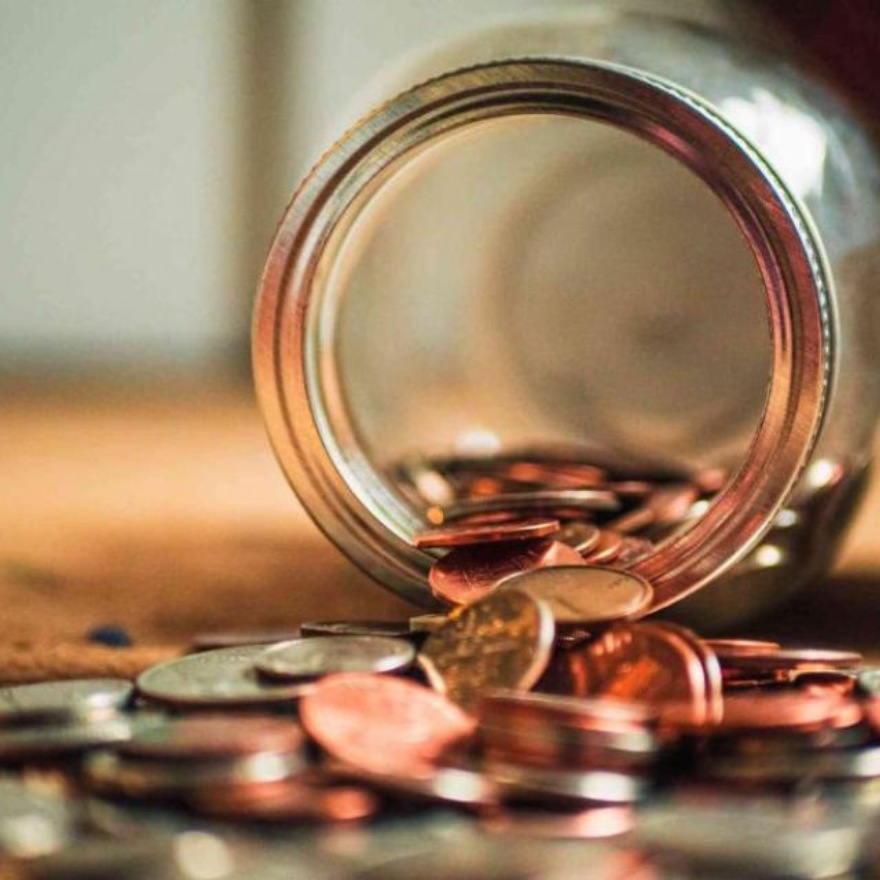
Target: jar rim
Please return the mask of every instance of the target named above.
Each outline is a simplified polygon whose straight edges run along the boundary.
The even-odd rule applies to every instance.
[[[434,139],[476,121],[519,114],[553,113],[608,123],[643,138],[681,161],[721,198],[750,246],[763,283],[772,347],[772,367],[764,412],[742,465],[705,512],[690,528],[667,539],[631,569],[651,581],[656,595],[649,612],[670,605],[721,574],[743,557],[769,528],[809,459],[823,422],[833,370],[836,332],[827,261],[806,211],[756,148],[707,102],[671,82],[621,65],[568,58],[527,58],[492,62],[444,74],[400,94],[355,125],[321,158],[293,196],[266,262],[254,315],[253,362],[258,398],[274,450],[291,484],[318,525],[359,566],[397,592],[420,604],[433,604],[424,579],[433,557],[411,546],[386,521],[395,504],[362,460],[356,473],[371,486],[352,486],[352,471],[336,443],[316,376],[323,356],[319,304],[323,277],[317,270],[332,235],[362,193],[389,165]]]

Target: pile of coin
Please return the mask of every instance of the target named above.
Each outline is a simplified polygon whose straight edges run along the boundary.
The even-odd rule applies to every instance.
[[[651,620],[592,623],[567,600],[568,581],[549,586],[556,569],[528,573],[523,587],[503,583],[475,602],[457,607],[432,633],[411,632],[405,624],[333,621],[304,624],[300,636],[275,644],[248,644],[260,635],[238,634],[238,646],[196,651],[143,672],[133,692],[124,681],[77,681],[8,688],[0,694],[0,738],[26,730],[27,750],[0,748],[20,797],[13,812],[0,790],[0,847],[24,877],[112,877],[121,857],[114,844],[130,837],[148,807],[173,822],[174,833],[211,832],[232,847],[256,828],[352,827],[370,819],[371,835],[393,839],[417,817],[430,817],[429,828],[469,826],[487,859],[436,876],[520,876],[490,872],[511,839],[578,842],[617,841],[613,851],[628,854],[626,873],[596,873],[597,877],[661,877],[667,859],[695,868],[750,865],[751,876],[819,876],[872,859],[864,832],[880,800],[880,675],[852,652],[785,648],[773,642],[702,639],[683,627]],[[320,876],[393,876],[412,841],[369,860],[369,873],[357,859]],[[155,877],[199,877],[185,872],[149,825],[148,863],[166,865]],[[557,877],[566,859],[552,846],[522,877]],[[773,846],[730,839],[761,819],[774,829]],[[635,576],[617,570],[586,566],[595,592]],[[66,781],[48,798],[31,783],[45,786],[50,770]],[[103,735],[108,715],[124,722],[111,739]],[[321,839],[304,831],[296,846],[307,849]],[[90,808],[75,822],[70,817],[76,805]],[[819,854],[803,836],[824,840]],[[113,808],[111,824],[96,805]],[[88,864],[73,874],[71,859]]]
[[[573,559],[570,547],[587,563],[625,568],[652,551],[654,544],[702,513],[712,496],[723,487],[727,474],[714,468],[694,471],[609,460],[601,463],[569,449],[524,449],[504,455],[423,459],[411,458],[391,470],[395,484],[417,509],[424,509],[426,519],[432,526],[453,526],[450,530],[435,528],[416,539],[416,546],[428,548],[451,548],[466,543],[502,542],[508,539],[546,539],[542,547],[535,546],[532,566],[557,564]],[[444,565],[433,573],[430,585],[439,598],[451,598]],[[475,562],[467,552],[453,552],[445,566],[473,568]]]
[[[869,835],[880,803],[880,676],[850,651],[786,647],[775,642],[703,638],[685,627],[643,616],[652,608],[653,586],[627,566],[696,514],[724,479],[717,471],[693,475],[624,472],[557,457],[517,457],[407,464],[406,479],[428,512],[426,526],[413,542],[435,554],[429,584],[448,612],[414,617],[407,623],[345,620],[304,623],[295,632],[206,634],[194,640],[190,653],[142,672],[135,685],[115,680],[52,682],[0,690],[0,758],[10,773],[0,784],[0,851],[20,877],[260,878],[303,877],[592,878],[610,880],[726,875],[784,877],[880,876],[880,856]]]

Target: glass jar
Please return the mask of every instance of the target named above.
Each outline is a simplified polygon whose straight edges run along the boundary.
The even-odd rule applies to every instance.
[[[418,604],[433,605],[425,576],[434,556],[412,545],[435,499],[414,493],[400,474],[449,456],[508,456],[521,449],[578,450],[578,455],[676,474],[724,473],[723,486],[632,567],[655,585],[654,611],[676,604],[679,615],[711,631],[766,609],[826,569],[865,480],[878,404],[876,299],[880,202],[879,157],[861,125],[830,90],[756,35],[603,4],[548,20],[503,24],[433,53],[410,76],[437,75],[398,94],[358,122],[324,155],[294,195],[266,263],[255,317],[254,358],[258,395],[276,454],[301,500],[322,529],[365,571]]]

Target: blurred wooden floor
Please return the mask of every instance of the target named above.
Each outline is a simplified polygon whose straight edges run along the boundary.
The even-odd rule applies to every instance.
[[[0,511],[0,681],[30,680],[51,675],[77,676],[96,672],[128,674],[184,647],[191,636],[204,631],[236,629],[283,629],[310,618],[406,618],[413,610],[361,574],[321,536],[296,501],[273,458],[250,389],[192,387],[37,390],[4,391],[0,424],[0,473],[6,502]],[[880,643],[880,483],[874,482],[834,575],[827,586],[769,623],[787,638],[856,645],[873,652]],[[85,638],[91,628],[105,623],[123,626],[136,646],[124,651],[93,646]]]

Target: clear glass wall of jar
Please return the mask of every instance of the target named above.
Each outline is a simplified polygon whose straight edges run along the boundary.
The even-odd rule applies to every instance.
[[[432,55],[417,72],[449,71],[396,96],[358,123],[325,155],[294,196],[267,263],[255,320],[254,355],[258,392],[275,450],[294,487],[323,530],[366,571],[416,601],[431,602],[423,581],[432,557],[410,543],[427,511],[399,482],[400,462],[535,448],[570,448],[684,472],[721,468],[730,478],[715,498],[634,567],[656,585],[658,609],[708,585],[676,609],[710,630],[765,609],[826,568],[865,477],[878,403],[876,273],[880,225],[880,165],[866,133],[837,97],[784,56],[755,39],[682,20],[600,6],[553,20],[502,25]]]

